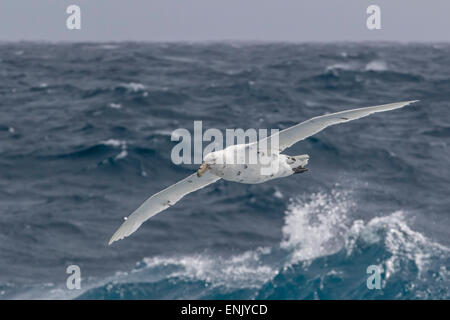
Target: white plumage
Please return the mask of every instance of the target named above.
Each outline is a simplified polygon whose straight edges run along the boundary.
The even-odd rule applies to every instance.
[[[221,179],[242,183],[254,184],[303,172],[307,170],[305,167],[309,159],[309,155],[291,156],[280,154],[283,150],[302,140],[319,132],[329,126],[361,118],[374,113],[399,109],[418,100],[388,104],[344,111],[316,117],[286,129],[259,142],[269,147],[259,152],[256,162],[250,162],[242,155],[247,151],[257,148],[258,143],[246,144],[231,146],[223,150],[210,153],[204,157],[204,162],[197,173],[193,174],[173,185],[152,196],[130,215],[110,239],[109,244],[113,242],[127,237],[139,228],[143,222],[160,212],[175,204],[186,195]],[[231,164],[227,159],[235,159]],[[276,138],[278,138],[278,144],[276,144]]]

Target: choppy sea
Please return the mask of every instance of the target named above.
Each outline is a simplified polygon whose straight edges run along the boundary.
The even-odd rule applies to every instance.
[[[355,43],[313,44],[218,42],[204,43],[0,43],[0,299],[400,299],[450,299],[450,44]],[[402,109],[373,116],[329,128],[287,150],[290,155],[310,154],[309,172],[257,185],[246,185],[220,181],[189,196],[147,222],[131,237],[108,246],[109,238],[127,216],[149,196],[195,171],[195,165],[176,165],[171,162],[171,131],[182,127],[192,131],[194,120],[203,120],[203,128],[267,128],[282,129],[323,113],[414,99],[422,101]],[[82,278],[80,291],[66,289],[67,266],[79,265]],[[381,289],[367,288],[367,267],[375,265],[381,270]]]

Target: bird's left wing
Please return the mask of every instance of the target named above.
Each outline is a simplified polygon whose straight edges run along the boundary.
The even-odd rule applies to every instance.
[[[318,116],[281,131],[267,138],[268,140],[268,144],[275,144],[276,140],[270,141],[276,136],[278,136],[278,151],[280,152],[296,143],[297,142],[315,134],[329,126],[358,119],[378,112],[382,112],[401,108],[417,101],[417,100],[411,101],[400,102],[376,106],[343,111],[335,113]]]
[[[385,104],[377,106],[356,109],[327,114],[307,120],[303,122],[274,134],[264,139],[269,147],[270,148],[276,149],[280,152],[296,143],[321,131],[327,127],[337,124],[354,120],[373,114],[373,113],[387,111],[397,109],[418,101],[417,99],[413,101],[408,101]],[[275,141],[277,137],[279,141]],[[270,147],[272,143],[274,147]]]
[[[113,242],[124,238],[130,235],[138,229],[143,222],[162,211],[173,205],[186,195],[204,187],[219,180],[221,178],[209,172],[206,172],[198,178],[197,173],[193,174],[173,185],[157,193],[149,198],[137,209],[132,213],[110,239],[109,244]]]

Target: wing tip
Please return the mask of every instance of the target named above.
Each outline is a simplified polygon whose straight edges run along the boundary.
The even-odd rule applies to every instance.
[[[110,239],[108,243],[108,245],[110,245],[114,242],[123,239],[127,237],[137,230],[139,228],[140,224],[135,222],[136,223],[131,222],[131,219],[127,219],[119,228],[113,235]]]
[[[421,100],[413,100],[409,101],[399,102],[399,104],[403,105],[401,106],[406,106],[420,101]]]
[[[115,233],[110,239],[108,243],[108,246],[112,244],[114,242],[120,240],[120,239],[115,237]]]
[[[405,101],[392,103],[385,105],[380,106],[383,107],[387,107],[387,109],[381,111],[392,110],[402,108],[406,106],[420,101],[421,100],[411,100],[409,101]],[[377,105],[375,108],[378,107]]]
[[[108,245],[110,245],[114,242],[120,240],[124,238],[124,236],[121,236],[117,233],[119,233],[120,230],[121,232],[121,228],[119,228],[113,235],[110,239],[108,243]]]

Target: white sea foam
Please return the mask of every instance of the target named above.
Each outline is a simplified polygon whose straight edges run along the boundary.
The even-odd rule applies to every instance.
[[[120,153],[115,156],[115,159],[118,160],[125,158],[128,155],[127,146],[128,148],[127,141],[123,140],[111,139],[107,139],[109,140],[101,141],[101,143],[105,145],[110,146],[121,149]]]
[[[285,223],[282,229],[284,238],[280,245],[281,248],[291,250],[292,254],[289,264],[295,263],[301,261],[310,260],[320,256],[328,255],[336,252],[342,247],[343,241],[343,237],[346,231],[347,213],[355,204],[351,199],[349,192],[333,190],[330,194],[321,192],[313,194],[309,197],[309,200],[301,199],[293,200],[289,206],[285,218]]]
[[[282,191],[276,190],[275,189],[274,196],[275,197],[279,199],[282,199],[284,197],[282,193],[280,192]]]
[[[182,137],[175,132],[177,131],[161,130],[157,130],[156,129],[155,134],[166,136],[174,136],[174,138],[178,138]]]
[[[359,244],[368,245],[378,243],[390,253],[390,257],[380,263],[380,267],[385,271],[385,283],[395,273],[401,272],[405,264],[413,262],[417,266],[419,280],[432,266],[432,262],[447,257],[450,253],[450,249],[438,243],[434,242],[422,234],[411,229],[408,225],[408,218],[404,211],[397,211],[386,216],[375,217],[366,223],[362,220],[356,220],[349,224],[350,218],[349,211],[357,208],[355,203],[352,199],[351,193],[336,190],[329,193],[321,193],[313,194],[308,201],[296,200],[291,203],[286,213],[283,231],[284,239],[281,243],[281,247],[291,251],[291,259],[287,261],[290,264],[313,259],[323,256],[333,254],[345,248],[349,260]],[[438,272],[438,277],[445,277],[449,272],[445,269]]]
[[[165,278],[183,278],[193,280],[201,280],[213,286],[219,286],[241,288],[245,287],[249,288],[254,287],[258,287],[277,274],[277,269],[267,264],[262,263],[260,259],[262,255],[266,255],[270,253],[270,248],[259,248],[252,251],[247,251],[243,253],[229,257],[218,257],[206,255],[193,255],[170,258],[164,257],[159,257],[145,258],[143,262],[146,268],[154,269],[162,265],[168,270],[170,266],[175,267],[171,273],[165,274]],[[141,270],[137,269],[132,272],[138,272]]]
[[[386,62],[385,62],[381,60],[373,60],[364,65],[364,64],[352,62],[342,63],[337,63],[330,65],[326,67],[326,72],[336,72],[341,70],[348,71],[375,71],[379,72],[388,70],[388,66],[387,66]]]
[[[108,146],[119,147],[126,146],[126,141],[122,140],[113,139],[109,139],[107,140],[101,141],[101,143]]]
[[[117,155],[116,155],[115,159],[117,160],[125,158],[128,154],[127,150],[125,149],[124,149]]]
[[[389,69],[384,61],[377,60],[375,60],[370,62],[365,66],[365,70],[368,71],[385,71]]]
[[[117,103],[110,103],[107,105],[111,108],[116,109],[121,109],[122,107],[122,105]]]
[[[128,90],[129,91],[133,92],[137,92],[145,90],[146,86],[140,83],[132,82],[128,82],[130,83],[124,83],[120,84],[120,87],[122,87]]]
[[[348,63],[337,63],[326,67],[326,70],[327,72],[337,70],[355,70],[356,68],[356,66],[352,64]]]
[[[361,241],[367,244],[381,243],[392,256],[380,265],[384,270],[386,280],[390,278],[394,273],[402,271],[402,265],[406,262],[414,262],[418,270],[418,276],[422,277],[424,272],[429,268],[432,259],[441,258],[450,253],[450,249],[438,243],[432,241],[420,233],[411,229],[407,224],[407,219],[404,211],[397,211],[387,216],[379,217],[375,217],[365,224],[362,220],[356,220],[349,231],[345,246],[348,257],[352,254],[358,241]]]

